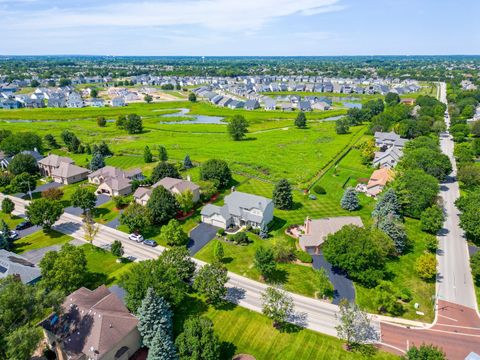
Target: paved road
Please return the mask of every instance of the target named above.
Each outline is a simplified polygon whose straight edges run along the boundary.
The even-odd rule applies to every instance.
[[[323,268],[327,271],[329,278],[333,285],[335,290],[334,293],[333,304],[339,304],[342,299],[346,299],[350,302],[355,302],[355,290],[352,281],[343,273],[335,269],[333,269],[331,264],[327,261],[325,259],[322,254],[319,255],[312,255],[313,262],[312,265],[315,269]]]
[[[469,264],[469,258],[468,249],[463,230],[459,227],[459,212],[455,205],[455,201],[460,196],[459,187],[456,177],[456,163],[453,155],[454,145],[453,138],[449,135],[441,137],[440,143],[442,151],[449,156],[452,163],[453,171],[447,181],[441,184],[441,188],[440,195],[443,201],[446,218],[443,229],[438,237],[439,241],[439,249],[437,253],[437,258],[439,262],[437,278],[437,293],[438,299],[476,309],[476,302],[473,281]],[[445,83],[441,83],[440,88],[440,99],[446,104],[446,87]],[[451,124],[448,116],[446,119],[447,127]]]
[[[294,301],[296,314],[290,321],[297,324],[313,330],[333,336],[337,336],[335,327],[338,323],[336,316],[338,309],[336,305],[320,301],[295,294],[290,293]],[[267,287],[266,285],[230,272],[228,274],[230,279],[227,284],[229,300],[241,306],[257,312],[261,312],[262,304],[261,299],[261,295]],[[155,259],[165,249],[160,246],[153,248],[132,241],[128,239],[128,234],[122,232],[103,225],[99,225],[99,231],[94,241],[94,245],[101,247],[110,244],[115,240],[119,240],[122,242],[126,256],[131,256],[137,260]],[[54,227],[55,230],[68,234],[76,239],[83,240],[84,236],[82,228],[82,219],[78,216],[67,213],[64,213]],[[15,203],[15,213],[23,213],[28,201],[10,197]],[[379,322],[373,319],[373,325],[379,332]],[[205,263],[197,259],[193,259],[198,266],[203,266]],[[3,197],[0,193],[0,202]]]
[[[423,343],[433,344],[442,348],[445,352],[449,360],[464,360],[467,355],[472,351],[480,353],[480,321],[474,309],[443,301],[439,301],[437,320],[434,326],[429,329],[416,330],[384,323],[381,324],[382,342],[387,345],[382,346],[385,350],[392,351],[400,355],[404,353],[408,348],[414,345],[419,346]]]

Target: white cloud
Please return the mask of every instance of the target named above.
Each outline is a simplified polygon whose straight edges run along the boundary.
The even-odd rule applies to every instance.
[[[256,31],[274,19],[295,14],[300,14],[306,16],[322,13],[336,11],[343,9],[338,0],[188,0],[184,1],[174,0],[169,0],[134,2],[130,1],[84,8],[53,7],[49,9],[22,11],[21,13],[13,11],[3,12],[3,22],[15,29],[33,28],[38,30],[95,27],[127,27],[178,26],[199,26],[209,29],[220,31]],[[9,0],[0,0],[4,2]]]

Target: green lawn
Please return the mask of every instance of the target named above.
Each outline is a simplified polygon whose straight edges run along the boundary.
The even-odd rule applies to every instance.
[[[91,275],[90,283],[94,287],[102,284],[111,285],[115,283],[119,280],[121,275],[129,269],[133,263],[131,262],[117,262],[117,257],[107,251],[89,244],[86,244],[81,246],[85,253],[87,260],[87,267]]]
[[[24,219],[18,216],[11,214],[13,215],[8,215],[0,211],[0,220],[6,221],[5,222],[11,230],[15,228],[15,226],[24,221]]]
[[[347,352],[343,349],[341,340],[306,329],[297,329],[290,331],[281,332],[273,328],[271,321],[262,315],[238,306],[228,305],[223,309],[214,309],[195,297],[188,297],[177,312],[183,315],[176,316],[174,326],[176,335],[180,332],[182,323],[187,316],[197,316],[202,315],[211,319],[214,324],[215,331],[222,342],[222,358],[231,359],[234,354],[244,353],[253,355],[257,360],[281,359],[285,360],[308,359],[316,360],[365,359],[365,357],[358,353]],[[384,352],[379,352],[368,358],[377,359],[399,359],[395,356]]]
[[[115,219],[120,214],[118,209],[115,207],[115,203],[111,200],[95,208],[92,212],[94,216],[94,220],[99,223],[104,224],[105,224]]]
[[[62,245],[74,239],[71,236],[63,234],[54,230],[50,230],[46,231],[41,230],[18,240],[14,242],[14,251],[20,254],[31,250],[38,249],[54,245]]]

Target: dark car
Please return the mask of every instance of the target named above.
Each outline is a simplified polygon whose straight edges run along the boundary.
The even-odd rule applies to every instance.
[[[157,245],[156,241],[147,239],[148,240],[144,240],[143,243],[148,246],[152,247],[156,247]]]
[[[23,230],[28,228],[34,225],[29,221],[25,221],[17,225],[15,229],[18,231],[19,230]]]

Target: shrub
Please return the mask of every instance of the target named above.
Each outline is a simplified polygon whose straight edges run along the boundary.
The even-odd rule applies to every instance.
[[[239,232],[235,234],[230,236],[230,240],[239,245],[248,245],[251,241],[248,236],[247,233],[243,232]]]
[[[319,185],[315,185],[313,189],[316,194],[322,195],[326,194],[326,190],[321,186]]]
[[[295,253],[295,257],[300,261],[304,263],[312,263],[313,259],[311,255],[308,253],[304,251],[300,250],[296,250]]]
[[[111,248],[111,252],[114,256],[119,257],[123,256],[123,252],[124,254],[122,243],[118,240],[116,240],[112,243]]]
[[[415,264],[415,268],[418,274],[422,279],[427,280],[431,280],[435,278],[436,272],[437,261],[435,255],[428,253],[429,254],[424,254],[420,256],[417,260]]]
[[[398,298],[404,302],[409,302],[413,299],[411,291],[407,288],[404,288],[400,290],[397,296],[398,296]]]
[[[436,253],[436,252],[438,248],[438,240],[435,236],[428,234],[425,238],[426,246],[427,250],[431,253]]]
[[[224,236],[225,234],[225,230],[222,228],[220,228],[217,232],[217,236]]]
[[[52,188],[42,191],[41,195],[44,199],[45,198],[52,200],[60,200],[63,196],[64,194],[62,190],[57,188]]]

